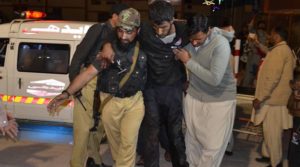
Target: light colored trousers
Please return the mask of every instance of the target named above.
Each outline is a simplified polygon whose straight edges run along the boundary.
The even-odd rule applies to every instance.
[[[232,133],[233,125],[234,121],[236,104],[236,100],[227,101],[221,102],[202,102],[198,100],[187,94],[185,100],[185,108],[184,112],[185,120],[187,128],[185,139],[186,145],[186,153],[188,162],[190,167],[219,167],[223,158],[228,142]]]
[[[284,129],[288,129],[292,127],[292,117],[289,113],[288,109],[284,106],[278,106],[264,105],[261,109],[260,113],[261,112],[266,112],[266,114],[263,121],[263,132],[264,140],[262,146],[262,156],[266,157],[270,157],[271,163],[271,165],[275,167],[277,165],[282,161],[282,133]]]
[[[71,161],[70,163],[71,167],[84,167],[86,161],[87,155],[93,158],[97,164],[101,164],[102,162],[99,151],[100,145],[101,140],[104,133],[104,130],[101,119],[99,122],[99,125],[96,132],[90,132],[90,128],[94,126],[93,111],[93,107],[94,91],[96,87],[97,77],[96,77],[88,83],[81,91],[82,95],[80,98],[86,110],[84,109],[82,105],[76,97],[74,105],[73,122],[73,139],[74,143],[72,152]]]
[[[105,130],[107,136],[111,151],[113,159],[115,162],[114,167],[135,167],[136,148],[139,130],[141,123],[143,119],[145,110],[143,96],[141,90],[133,96],[125,98],[120,98],[114,97],[107,103],[103,109],[102,114],[102,119]],[[100,92],[101,98],[103,101],[108,95],[108,94]]]

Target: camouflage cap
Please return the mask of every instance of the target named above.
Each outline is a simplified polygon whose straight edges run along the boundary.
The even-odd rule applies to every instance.
[[[122,11],[121,12],[119,15],[119,23],[118,21],[117,26],[125,29],[130,31],[134,29],[132,28],[139,27],[140,25],[140,14],[137,10],[133,8],[129,8]]]

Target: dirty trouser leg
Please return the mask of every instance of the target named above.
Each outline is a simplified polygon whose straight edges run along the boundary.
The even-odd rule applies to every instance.
[[[182,88],[181,84],[180,86],[177,85],[175,86],[168,87],[161,91],[159,92],[164,92],[167,96],[164,98],[167,110],[165,111],[160,110],[162,111],[160,112],[167,112],[167,117],[162,119],[167,122],[167,127],[168,137],[170,144],[171,161],[173,166],[174,167],[183,167],[188,166],[188,164],[186,160],[186,155],[185,153],[186,149],[185,145],[183,132],[182,128],[183,114],[183,95]],[[158,100],[162,101],[164,100],[160,99]],[[164,96],[159,96],[162,97]]]
[[[144,91],[145,107],[144,126],[143,124],[144,132],[144,144],[145,142],[144,149],[144,166],[147,167],[159,167],[159,143],[158,136],[160,127],[158,105],[155,98],[155,94],[153,89],[148,89]]]
[[[165,151],[169,152],[170,150],[170,146],[168,137],[167,132],[167,128],[165,124],[161,125],[159,133],[158,137],[159,135],[159,142],[162,148],[166,150]]]
[[[182,91],[182,83],[175,83],[174,85],[166,86],[160,86],[153,88],[146,89],[144,92],[145,103],[146,111],[144,120],[145,126],[145,148],[144,153],[145,163],[145,167],[159,167],[159,141],[158,136],[160,128],[162,121],[166,122],[167,126],[168,136],[170,146],[169,146],[172,159],[172,163],[173,167],[183,167],[188,165],[186,161],[185,149],[185,145],[182,130]]]

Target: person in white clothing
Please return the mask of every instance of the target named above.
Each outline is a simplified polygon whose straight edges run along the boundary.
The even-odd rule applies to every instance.
[[[235,113],[236,101],[236,87],[230,61],[231,52],[228,40],[223,36],[221,32],[211,28],[209,18],[201,14],[198,14],[188,20],[187,24],[189,28],[190,42],[184,49],[174,49],[177,58],[184,63],[189,72],[190,83],[185,100],[185,109],[184,113],[187,130],[185,138],[187,157],[190,167],[216,167],[220,166],[224,154],[232,131]]]

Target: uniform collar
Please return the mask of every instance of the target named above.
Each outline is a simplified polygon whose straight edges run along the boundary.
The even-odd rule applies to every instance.
[[[282,41],[276,44],[272,47],[268,50],[271,50],[279,46],[283,45],[287,45],[287,42],[286,41]]]

